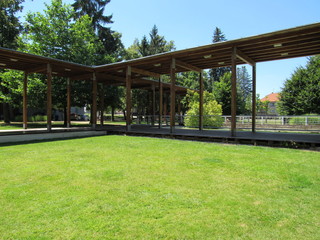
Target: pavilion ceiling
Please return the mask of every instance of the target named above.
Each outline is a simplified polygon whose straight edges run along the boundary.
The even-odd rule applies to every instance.
[[[316,23],[308,25],[240,39],[223,42],[182,50],[164,53],[132,60],[99,66],[88,66],[20,52],[3,48],[0,48],[0,68],[20,70],[30,73],[47,73],[47,65],[51,64],[53,75],[71,78],[73,80],[91,80],[94,72],[98,81],[108,84],[121,85],[125,85],[126,70],[129,65],[132,69],[132,87],[145,87],[158,84],[158,81],[146,80],[145,77],[152,77],[157,80],[161,75],[169,75],[173,58],[176,62],[176,72],[195,71],[200,71],[204,69],[222,67],[231,65],[231,57],[234,47],[241,57],[236,58],[237,64],[245,64],[248,60],[255,63],[307,56],[320,54],[320,23]],[[165,84],[164,87],[169,89],[170,85]],[[185,91],[185,87],[179,90]]]

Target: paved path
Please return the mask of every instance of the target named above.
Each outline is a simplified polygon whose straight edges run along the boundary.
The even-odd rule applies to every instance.
[[[113,131],[124,133],[137,133],[155,135],[162,135],[183,136],[196,137],[219,138],[225,139],[244,140],[274,141],[279,142],[279,141],[288,142],[311,143],[320,144],[320,134],[308,134],[286,133],[281,133],[259,132],[253,133],[249,131],[237,131],[235,137],[231,136],[230,131],[214,130],[202,130],[202,131],[190,129],[184,129],[177,126],[173,134],[170,134],[170,128],[166,127],[161,128],[142,125],[133,125],[130,132],[127,132],[125,126],[115,126],[109,125],[102,127],[98,127],[98,130],[102,130]]]

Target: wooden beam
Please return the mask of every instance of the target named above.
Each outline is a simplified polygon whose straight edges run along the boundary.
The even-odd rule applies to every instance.
[[[163,107],[163,85],[161,81],[161,77],[159,77],[159,127],[158,125],[159,129],[162,127],[162,123]]]
[[[47,66],[47,130],[50,131],[51,131],[52,125],[52,120],[51,122],[52,116],[52,69],[51,64],[48,63]]]
[[[131,111],[132,105],[131,88],[131,69],[132,71],[131,66],[127,66],[126,73],[126,130],[129,131],[131,130]]]
[[[67,111],[66,109],[67,127],[70,128],[71,126],[71,81],[68,77],[67,82]]]
[[[28,74],[46,72],[47,68],[47,66],[45,65],[41,65],[43,66],[34,67],[36,68],[27,69],[26,71]]]
[[[254,61],[248,56],[244,53],[238,49],[236,49],[236,56],[243,61],[252,66],[255,64],[255,61]]]
[[[103,73],[97,73],[97,77],[100,78],[102,78],[108,80],[113,80],[124,83],[125,81],[126,80],[122,77],[116,76],[111,74]],[[100,81],[103,82],[103,81],[104,80]]]
[[[199,129],[200,131],[203,130],[203,108],[204,100],[203,96],[204,86],[203,78],[203,74],[202,70],[199,74],[199,80],[200,90],[199,107]]]
[[[96,74],[94,73],[92,73],[92,128],[94,129],[96,128],[97,120],[97,83]]]
[[[132,66],[131,71],[132,72],[137,73],[139,74],[148,76],[158,78],[160,77],[160,74],[152,72],[149,71],[136,68],[133,68]]]
[[[182,67],[183,68],[187,70],[198,72],[201,72],[202,70],[202,69],[187,63],[181,61],[176,59],[175,62],[176,60],[176,66]]]
[[[27,111],[27,96],[28,80],[28,76],[27,72],[24,72],[23,90],[23,129],[27,129],[28,116]]]
[[[254,133],[256,130],[256,65],[255,63],[252,67],[252,132]]]
[[[82,74],[71,76],[70,79],[71,81],[78,80],[90,80],[92,77],[92,73],[85,73],[87,74]]]
[[[171,63],[170,76],[171,80],[170,89],[170,97],[171,101],[170,104],[170,133],[174,133],[175,129],[175,92],[176,73],[176,63],[174,58],[173,58]]]
[[[231,59],[232,63],[232,67],[231,90],[231,135],[234,136],[236,135],[236,112],[237,108],[236,101],[237,94],[236,77],[236,47],[234,47],[232,53]]]

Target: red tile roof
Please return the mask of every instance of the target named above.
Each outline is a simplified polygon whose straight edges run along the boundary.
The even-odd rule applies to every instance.
[[[272,102],[278,102],[279,100],[279,93],[273,93],[269,94],[260,100],[263,102],[267,101]]]

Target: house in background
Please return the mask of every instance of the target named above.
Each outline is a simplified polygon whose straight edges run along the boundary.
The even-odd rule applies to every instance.
[[[272,93],[270,94],[269,94],[263,98],[262,97],[261,102],[266,104],[266,105],[262,111],[260,112],[261,114],[270,115],[278,115],[277,108],[277,104],[279,101],[280,96],[279,93]]]

